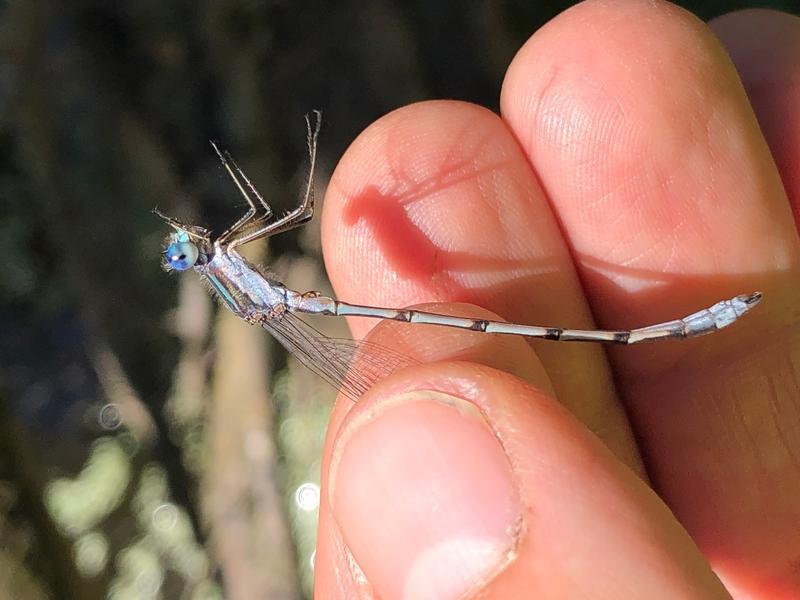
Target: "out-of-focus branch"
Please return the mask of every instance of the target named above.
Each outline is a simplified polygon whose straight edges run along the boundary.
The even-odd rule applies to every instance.
[[[18,561],[17,557],[12,553],[0,547],[0,588],[11,598],[18,598],[26,600],[45,600],[47,596],[43,589],[35,578],[25,565]]]
[[[189,276],[180,278],[178,306],[169,318],[181,343],[181,350],[175,371],[173,387],[164,409],[167,416],[171,434],[178,440],[185,466],[197,476],[204,467],[204,423],[208,394],[208,375],[210,363],[208,344],[212,313],[212,302],[206,290],[198,277]]]
[[[126,427],[140,443],[153,443],[156,433],[156,427],[148,410],[142,403],[127,377],[118,358],[104,339],[97,339],[90,350],[89,354],[94,366],[101,388],[109,402],[98,409],[98,425],[104,429],[113,430],[124,422]]]
[[[297,599],[300,594],[294,562],[294,551],[280,493],[276,483],[276,451],[272,433],[274,418],[267,377],[266,333],[258,328],[249,327],[228,311],[220,311],[216,327],[217,356],[208,421],[209,462],[203,482],[203,511],[210,528],[212,551],[222,569],[226,593],[231,600],[244,600],[252,598]],[[253,243],[245,252],[251,258],[260,249]]]

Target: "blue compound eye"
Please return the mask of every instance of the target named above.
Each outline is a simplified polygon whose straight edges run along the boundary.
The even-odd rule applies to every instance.
[[[167,264],[169,268],[180,271],[186,270],[192,267],[198,259],[199,253],[197,246],[191,242],[187,241],[177,241],[168,246],[165,253]]]

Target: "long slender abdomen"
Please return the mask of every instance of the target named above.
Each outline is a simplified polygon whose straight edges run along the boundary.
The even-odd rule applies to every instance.
[[[325,314],[334,314],[340,316],[357,316],[450,327],[479,332],[505,334],[560,341],[572,341],[614,343],[627,345],[660,339],[693,337],[714,332],[733,323],[759,303],[762,294],[757,293],[742,295],[721,302],[683,318],[631,330],[585,330],[517,324],[491,320],[452,316],[408,309],[394,309],[356,305],[328,299]]]

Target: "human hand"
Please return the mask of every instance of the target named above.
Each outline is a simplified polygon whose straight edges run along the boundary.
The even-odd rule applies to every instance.
[[[736,12],[707,26],[669,3],[590,0],[560,15],[528,40],[509,68],[501,94],[502,118],[471,104],[436,101],[404,107],[373,124],[349,148],[330,182],[324,207],[323,242],[328,270],[340,298],[385,307],[437,301],[428,308],[470,315],[498,314],[513,322],[556,326],[626,328],[674,318],[723,298],[758,289],[765,293],[761,306],[733,327],[705,338],[626,348],[522,340],[419,325],[380,323],[369,339],[419,358],[422,364],[382,381],[357,404],[341,398],[334,411],[326,444],[315,591],[319,598],[449,599],[472,593],[482,598],[623,598],[800,597],[800,243],[800,19],[769,11]],[[353,334],[361,338],[374,323],[353,320]],[[738,66],[738,74],[712,30],[723,40]]]

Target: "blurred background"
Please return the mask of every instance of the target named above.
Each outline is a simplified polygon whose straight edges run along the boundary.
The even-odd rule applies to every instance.
[[[241,213],[243,203],[212,152],[207,140],[220,139],[279,213],[296,205],[305,176],[305,113],[317,108],[324,112],[317,186],[321,201],[327,179],[347,144],[377,117],[406,103],[433,98],[463,99],[497,109],[499,89],[507,63],[532,31],[574,2],[399,0],[346,1],[231,0],[106,2],[97,0],[0,2],[0,469],[0,599],[297,599],[311,596],[321,447],[333,390],[289,359],[262,330],[247,326],[216,307],[195,275],[166,275],[159,264],[166,228],[150,211],[154,208],[219,231]],[[316,222],[251,249],[251,257],[270,263],[291,288],[327,290]],[[680,2],[704,19],[745,6],[741,1]],[[795,0],[747,3],[796,11]],[[328,324],[328,334],[346,335],[344,322]]]

